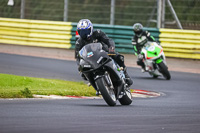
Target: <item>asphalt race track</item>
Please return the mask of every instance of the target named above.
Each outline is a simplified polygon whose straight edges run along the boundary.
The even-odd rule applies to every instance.
[[[135,84],[130,88],[153,91],[164,93],[162,96],[155,98],[135,98],[133,102],[130,106],[122,106],[118,103],[116,107],[110,107],[101,99],[64,99],[60,100],[38,99],[0,99],[0,133],[50,133],[103,133],[134,133],[200,133],[200,74],[177,72],[171,72],[172,79],[168,81],[161,77],[157,79],[153,79],[146,73],[141,73],[139,68],[128,68],[128,71],[133,79]],[[71,61],[43,58],[6,54],[0,53],[0,73],[3,73],[26,76],[77,81],[83,81],[78,74],[76,63]]]

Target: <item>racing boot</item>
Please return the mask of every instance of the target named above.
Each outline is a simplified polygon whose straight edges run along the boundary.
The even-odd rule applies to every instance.
[[[86,76],[82,73],[81,74],[82,79],[87,81],[87,80]]]
[[[141,67],[141,72],[144,73],[146,71],[145,68]]]
[[[137,61],[137,65],[141,66],[141,71],[143,74],[146,70],[145,71],[145,66],[144,62],[140,59]]]
[[[128,85],[129,88],[133,83],[132,79],[131,78],[128,74],[127,72],[127,68],[125,66],[124,70],[125,78],[126,78],[126,82]]]

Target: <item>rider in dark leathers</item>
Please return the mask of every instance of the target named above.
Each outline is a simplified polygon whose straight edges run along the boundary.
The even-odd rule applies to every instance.
[[[143,60],[143,56],[141,54],[141,50],[145,43],[146,45],[147,41],[155,41],[154,37],[150,35],[151,34],[147,31],[144,31],[143,28],[142,24],[138,23],[137,23],[133,25],[133,30],[135,34],[132,39],[132,45],[134,46],[135,54],[135,56],[136,54],[138,58],[137,63],[139,65],[142,67],[142,72],[146,71],[145,70],[145,66]]]
[[[110,53],[114,53],[116,55],[110,56],[120,65],[118,66],[123,67],[125,74],[126,80],[128,85],[131,86],[133,83],[132,79],[128,75],[126,67],[124,63],[124,56],[121,55],[115,52],[115,44],[113,40],[108,37],[105,33],[98,29],[97,30],[93,30],[93,26],[90,20],[86,19],[81,19],[77,25],[77,30],[80,36],[80,38],[76,41],[75,48],[75,57],[77,61],[78,66],[79,65],[80,57],[78,56],[78,52],[80,51],[82,47],[90,43],[96,43],[100,42],[102,45],[104,50]],[[84,78],[84,76],[82,73],[82,77]]]

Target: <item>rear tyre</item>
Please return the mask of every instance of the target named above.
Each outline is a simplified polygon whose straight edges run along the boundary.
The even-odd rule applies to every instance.
[[[119,102],[122,104],[120,105],[130,105],[132,102],[132,95],[130,91],[131,90],[125,90],[125,94],[120,100],[119,98]]]
[[[170,80],[171,78],[171,76],[166,65],[165,66],[164,62],[162,62],[158,64],[160,70],[160,74],[161,72],[162,74],[165,78],[165,79]]]
[[[109,106],[115,106],[117,101],[115,94],[113,89],[108,86],[110,85],[108,85],[103,77],[99,78],[98,78],[95,83],[96,83],[97,88],[98,88],[101,93],[101,94],[106,102]]]

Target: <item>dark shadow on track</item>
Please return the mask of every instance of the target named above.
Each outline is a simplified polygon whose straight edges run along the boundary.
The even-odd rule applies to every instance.
[[[135,76],[130,78],[134,79],[138,79],[151,80],[167,80],[162,77],[155,78],[151,77],[143,77]],[[169,80],[168,79],[168,81],[169,81]]]
[[[119,107],[132,107],[135,105],[130,104],[132,105],[120,105],[118,102],[116,106],[110,106],[105,103],[106,104],[100,104],[96,103],[98,104],[76,104],[76,106],[80,106],[89,107],[101,107],[99,108],[106,107],[112,107],[110,108]],[[103,102],[103,101],[102,100],[102,102]]]

